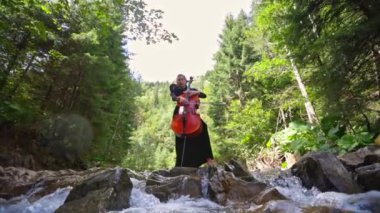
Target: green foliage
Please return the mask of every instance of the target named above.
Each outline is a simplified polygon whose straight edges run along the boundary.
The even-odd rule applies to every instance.
[[[350,152],[369,144],[373,143],[373,134],[366,132],[357,132],[359,133],[347,134],[345,135],[340,138],[336,141],[336,143],[338,147],[340,152],[343,153]]]
[[[131,145],[121,164],[136,171],[148,170],[154,170],[173,167],[175,163],[175,150],[174,135],[170,127],[172,115],[175,104],[171,99],[169,89],[169,83],[143,83],[140,96],[135,99],[138,107],[135,117],[138,127],[134,131],[130,139],[131,141]]]
[[[215,126],[212,130],[216,132],[215,142],[220,152],[221,157],[227,159],[232,157],[241,155],[242,152],[247,153],[251,153],[251,148],[261,140],[264,136],[255,134],[259,127],[253,129],[252,126],[259,124],[258,120],[268,115],[259,110],[255,113],[255,109],[261,108],[261,104],[254,103],[251,98],[259,96],[255,91],[255,87],[253,87],[245,76],[247,71],[259,58],[252,45],[248,42],[246,33],[249,28],[249,22],[246,14],[242,12],[235,18],[229,15],[225,21],[225,27],[220,37],[220,48],[214,57],[216,61],[214,69],[207,74],[206,77],[208,84],[206,88],[209,92],[209,101],[213,103],[225,103],[225,105],[220,104],[210,105],[208,109],[208,113]],[[260,116],[258,117],[253,117],[244,124],[244,119],[253,114]],[[244,114],[240,114],[243,110]]]
[[[339,128],[333,126],[326,135],[319,127],[310,125],[303,122],[290,122],[289,127],[276,133],[272,135],[271,139],[267,142],[267,147],[272,147],[276,146],[280,147],[283,152],[297,152],[301,154],[304,154],[311,151],[326,151],[343,153],[350,152],[369,144],[373,142],[373,134],[364,131],[360,129],[356,132],[345,134],[342,137],[339,132]]]
[[[136,110],[134,99],[139,89],[139,85],[132,76],[126,63],[128,59],[128,52],[125,48],[125,43],[132,39],[144,39],[148,42],[153,43],[163,40],[171,42],[176,39],[175,35],[163,29],[159,21],[162,17],[162,11],[146,9],[146,5],[143,1],[135,0],[125,2],[109,0],[101,1],[84,0],[72,1],[22,0],[18,1],[0,1],[0,64],[2,64],[0,72],[0,127],[25,127],[27,131],[34,131],[31,126],[42,126],[42,120],[54,120],[58,114],[78,114],[88,121],[93,131],[94,137],[88,152],[81,152],[81,158],[104,161],[106,163],[117,163],[123,158],[129,145],[129,139],[135,126],[134,117]],[[65,131],[68,135],[71,131]]]
[[[244,106],[240,106],[239,101],[233,101],[230,106],[229,111],[231,114],[228,124],[226,126],[227,134],[231,137],[235,139],[241,144],[247,146],[247,148],[251,148],[255,146],[259,145],[264,141],[268,140],[269,136],[268,132],[269,133],[273,130],[270,124],[273,117],[273,113],[268,110],[264,110],[261,102],[257,99],[253,99]]]
[[[252,8],[251,14],[240,13],[237,17],[227,16],[224,28],[219,37],[220,47],[214,56],[215,66],[198,83],[208,95],[207,102],[216,103],[202,108],[209,126],[215,155],[224,161],[234,157],[254,158],[270,137],[270,146],[280,146],[283,151],[296,151],[302,153],[320,150],[339,152],[351,151],[370,143],[373,135],[379,129],[380,59],[379,49],[380,1],[323,1],[263,0]],[[106,164],[123,161],[123,165],[138,170],[171,167],[174,163],[174,139],[169,126],[173,106],[168,93],[168,83],[145,83],[141,85],[132,76],[128,67],[128,51],[123,48],[130,39],[146,39],[147,43],[155,43],[161,40],[172,42],[177,36],[163,29],[159,21],[163,12],[159,10],[147,10],[144,1],[82,0],[74,1],[21,0],[0,2],[0,73],[0,126],[33,128],[40,125],[43,120],[55,120],[57,115],[73,113],[81,115],[92,127],[94,138],[86,158]],[[301,122],[307,120],[305,102],[293,73],[294,67],[298,68],[311,102],[320,118],[320,125],[314,126]]]
[[[302,154],[312,151],[327,150],[331,148],[329,144],[327,139],[323,133],[319,128],[303,122],[290,122],[289,127],[274,134],[273,134],[267,144],[268,147],[276,146],[280,146],[283,151],[292,153],[295,152]]]

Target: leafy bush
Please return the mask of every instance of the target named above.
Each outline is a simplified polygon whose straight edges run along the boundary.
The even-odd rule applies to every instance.
[[[359,128],[355,132],[341,135],[342,129],[338,122],[335,122],[336,125],[331,127],[329,130],[322,131],[321,127],[308,124],[303,122],[298,121],[296,122],[291,122],[287,128],[272,135],[267,144],[268,147],[277,146],[284,152],[299,152],[301,155],[311,151],[328,151],[341,154],[347,152],[353,151],[366,145],[372,143],[373,134],[367,132]]]
[[[298,152],[301,154],[305,154],[306,152],[322,150],[331,150],[331,146],[329,145],[328,140],[325,136],[323,132],[319,127],[316,127],[309,124],[303,122],[297,121],[289,123],[289,127],[272,135],[272,136],[267,144],[268,147],[275,146],[279,146],[283,152]]]
[[[37,111],[34,106],[26,103],[19,103],[15,102],[11,103],[11,102],[6,101],[1,104],[0,105],[0,124],[3,123],[11,123],[16,124],[16,125],[29,123],[33,121],[33,120],[37,115]]]
[[[345,135],[340,138],[336,141],[338,148],[339,146],[340,153],[343,153],[352,151],[369,144],[373,142],[372,137],[373,139],[373,134],[366,132],[357,132],[359,133],[349,134]]]

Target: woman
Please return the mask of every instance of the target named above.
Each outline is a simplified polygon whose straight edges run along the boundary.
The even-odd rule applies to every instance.
[[[201,119],[202,125],[202,130],[200,134],[196,136],[189,137],[185,136],[175,136],[176,153],[176,167],[198,167],[207,162],[209,166],[214,164],[212,151],[210,143],[210,140],[206,123]],[[185,97],[180,95],[188,93],[189,96],[197,95],[201,98],[206,98],[206,94],[192,88],[187,92],[187,78],[182,74],[178,74],[176,80],[176,84],[170,85],[170,90],[173,101],[177,101],[177,104],[174,110],[173,117],[179,113],[179,105],[186,105],[187,101]]]

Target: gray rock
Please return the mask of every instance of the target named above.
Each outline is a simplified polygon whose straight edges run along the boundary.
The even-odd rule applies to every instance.
[[[315,153],[310,153],[302,157],[299,162],[292,166],[291,170],[294,175],[300,178],[305,187],[310,188],[314,186],[323,192],[328,191],[335,191],[342,192],[350,194],[360,192],[360,188],[353,179],[352,176],[338,159],[338,158],[331,153],[325,152],[319,152]]]

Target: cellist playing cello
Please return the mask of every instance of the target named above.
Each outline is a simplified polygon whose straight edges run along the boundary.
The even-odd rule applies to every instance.
[[[176,133],[175,139],[176,155],[176,167],[193,167],[197,168],[207,162],[209,166],[214,165],[213,155],[210,142],[207,125],[200,117],[199,115],[191,115],[188,111],[187,118],[183,117],[183,108],[190,107],[194,98],[206,98],[206,94],[190,87],[186,78],[183,74],[178,74],[176,80],[176,84],[170,85],[170,93],[173,101],[177,101],[177,104],[174,110],[172,125],[182,125],[181,130],[184,133]],[[199,119],[199,125],[201,129],[195,133],[185,134],[186,130],[190,128],[193,123],[198,121],[191,121],[194,119]],[[180,122],[177,124],[173,124],[173,122]],[[198,108],[199,104],[194,107]]]

